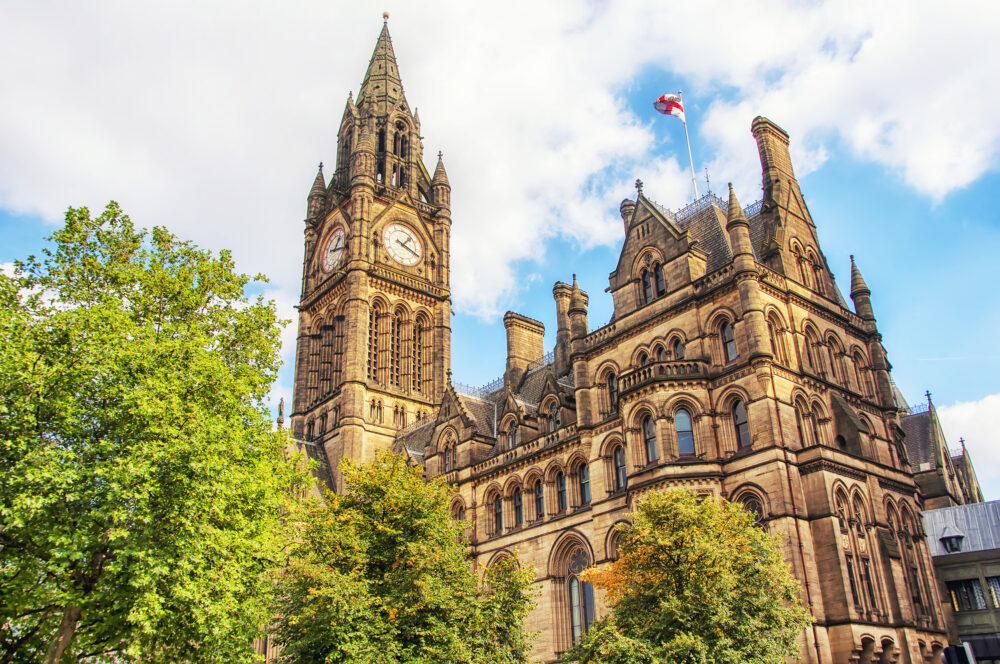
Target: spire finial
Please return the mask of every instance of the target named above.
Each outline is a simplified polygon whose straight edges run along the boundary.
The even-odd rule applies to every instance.
[[[389,18],[390,15],[388,11],[383,11],[382,15],[384,22],[387,22]]]
[[[441,160],[443,157],[443,151],[439,150],[437,154],[439,160]]]
[[[636,179],[635,184],[636,189],[639,194],[642,194],[643,184],[642,180],[640,179]]]
[[[925,392],[925,393],[928,403],[928,405],[932,405],[932,396],[929,390]]]
[[[319,163],[319,167],[318,167],[321,172],[323,168],[323,163],[321,160]]]

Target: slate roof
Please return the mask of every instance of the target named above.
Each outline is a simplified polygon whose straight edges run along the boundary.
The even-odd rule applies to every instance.
[[[689,206],[675,213],[652,200],[644,197],[650,203],[662,214],[676,225],[683,231],[689,232],[693,241],[697,241],[697,248],[707,254],[706,272],[710,273],[720,269],[732,261],[732,252],[725,226],[727,222],[728,203],[710,193]],[[743,209],[753,209],[753,214],[747,215],[754,258],[759,261],[764,249],[766,238],[766,231],[759,205],[754,204]],[[840,306],[850,309],[838,285],[834,293],[834,299]]]
[[[911,466],[919,472],[923,463],[932,463],[932,468],[936,467],[935,440],[935,424],[931,410],[901,417],[900,424],[905,434],[904,442]]]

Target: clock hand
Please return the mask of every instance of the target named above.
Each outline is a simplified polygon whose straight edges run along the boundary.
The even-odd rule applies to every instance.
[[[405,244],[398,239],[396,239],[396,243],[403,247],[404,248],[416,257],[419,257],[419,254],[413,249],[406,244]]]

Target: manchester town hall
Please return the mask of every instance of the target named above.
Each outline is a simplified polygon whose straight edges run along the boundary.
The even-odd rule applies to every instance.
[[[579,572],[616,558],[616,524],[627,520],[637,496],[652,489],[676,487],[741,503],[756,514],[760,527],[782,535],[785,558],[802,584],[801,598],[816,620],[800,637],[802,660],[813,664],[937,662],[947,639],[946,617],[920,518],[922,509],[977,500],[975,474],[944,452],[922,482],[906,441],[908,409],[894,387],[867,285],[852,259],[848,305],[832,276],[789,158],[789,134],[764,116],[751,121],[762,168],[763,199],[744,208],[731,188],[726,199],[710,194],[675,212],[664,208],[639,191],[620,205],[624,243],[608,281],[615,312],[610,322],[595,328],[588,319],[588,295],[575,283],[555,282],[552,291],[557,320],[554,351],[545,353],[543,324],[521,313],[506,313],[507,357],[503,378],[482,389],[461,388],[450,381],[451,186],[440,153],[432,172],[425,167],[419,119],[405,97],[387,26],[383,27],[356,99],[349,97],[339,126],[336,164],[328,179],[320,168],[308,196],[291,433],[319,461],[325,481],[338,491],[340,459],[372,460],[377,450],[393,450],[454,485],[453,515],[467,523],[475,565],[486,566],[516,550],[522,562],[534,566],[540,597],[526,627],[539,633],[534,655],[553,662],[606,610]]]

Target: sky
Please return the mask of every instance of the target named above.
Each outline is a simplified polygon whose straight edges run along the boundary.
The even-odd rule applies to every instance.
[[[654,112],[651,101],[663,93],[683,90],[699,191],[724,192],[730,181],[744,205],[761,197],[760,167],[749,124],[763,114],[788,131],[795,168],[829,265],[846,295],[852,253],[866,278],[897,383],[910,403],[921,403],[930,390],[951,446],[964,437],[989,500],[1000,496],[1000,346],[994,338],[1000,323],[1000,208],[993,199],[1000,186],[1000,90],[994,64],[1000,61],[1000,4],[983,2],[746,0],[679,3],[648,0],[471,3],[459,1],[384,2],[56,2],[37,0],[0,5],[0,266],[37,251],[71,205],[99,210],[116,199],[139,226],[162,225],[206,248],[233,250],[239,269],[271,277],[264,291],[291,320],[300,287],[306,197],[319,161],[336,162],[336,131],[349,92],[357,92],[386,12],[408,103],[419,110],[425,162],[431,170],[441,149],[452,185],[453,373],[456,381],[478,386],[503,373],[505,346],[501,314],[512,309],[546,323],[546,348],[554,346],[553,282],[577,277],[590,296],[590,327],[601,327],[612,315],[607,279],[616,262],[624,231],[617,207],[641,177],[645,195],[674,210],[693,199],[682,123]],[[293,324],[283,334],[286,365],[272,391],[271,406],[292,393]]]

